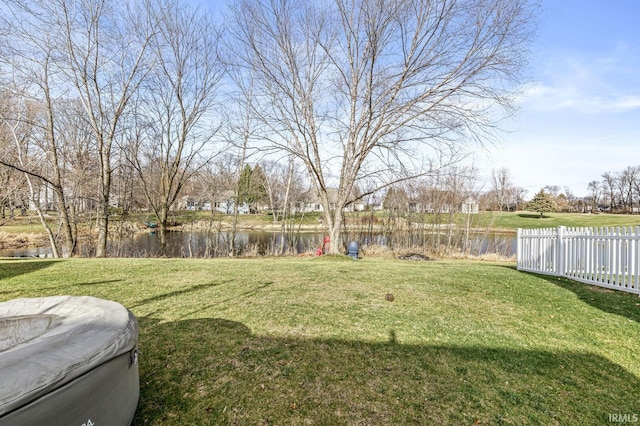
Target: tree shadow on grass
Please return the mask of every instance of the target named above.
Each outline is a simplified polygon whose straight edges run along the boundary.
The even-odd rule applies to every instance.
[[[541,276],[546,280],[560,287],[568,290],[574,293],[579,299],[588,304],[605,312],[625,317],[636,322],[640,323],[640,298],[635,294],[605,288],[578,282],[566,278]]]
[[[202,290],[224,285],[232,282],[232,280],[225,280],[223,281],[189,286],[182,289],[160,294],[141,300],[135,304],[127,305],[130,309],[164,300],[171,299],[175,297],[196,293]],[[260,291],[270,286],[274,283],[270,281],[259,284],[253,288],[242,293],[212,302],[208,301],[204,302],[200,305],[194,305],[195,309],[189,313],[194,314],[207,309],[212,306],[224,304],[234,300],[255,295]]]
[[[543,215],[542,216],[538,213],[519,213],[518,216],[522,218],[531,219],[546,219],[551,217]]]
[[[118,279],[114,279],[112,280],[103,280],[87,282],[74,284],[76,286],[95,286],[112,285],[118,283],[120,283],[124,280]]]
[[[62,260],[40,260],[10,259],[2,259],[0,262],[0,280],[12,278],[24,274],[31,273],[50,266],[55,263]]]
[[[254,336],[244,324],[221,319],[199,319],[165,323],[149,318],[141,318],[140,348],[143,352],[140,365],[141,396],[133,425],[160,424],[164,425],[251,424],[431,424],[605,424],[610,413],[635,413],[639,411],[637,396],[640,380],[621,367],[600,356],[589,353],[476,347],[406,345],[394,341],[395,331],[389,329],[390,341],[380,343],[326,339],[315,339]]]
[[[604,312],[621,316],[640,323],[640,297],[636,294],[596,286],[571,280],[567,278],[552,276],[521,271],[523,273],[530,274],[540,278],[554,285],[573,292],[580,300]],[[508,268],[516,270],[515,267],[509,266]]]

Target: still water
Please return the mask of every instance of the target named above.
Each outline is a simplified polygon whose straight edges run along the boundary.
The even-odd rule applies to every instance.
[[[504,256],[513,256],[516,252],[516,237],[511,235],[498,235],[492,234],[472,235],[467,242],[461,238],[457,240],[448,240],[443,236],[434,237],[421,235],[405,236],[389,236],[382,234],[347,234],[342,243],[345,248],[349,241],[356,241],[360,247],[372,244],[408,251],[412,248],[431,247],[444,244],[465,251],[472,255],[480,255],[494,253]],[[324,234],[312,232],[282,235],[281,233],[261,231],[236,232],[235,244],[238,255],[252,256],[277,255],[282,253],[291,254],[314,253],[323,244]],[[166,256],[178,258],[185,257],[224,257],[229,255],[231,234],[227,232],[208,234],[204,232],[170,232],[167,236]],[[131,238],[109,242],[108,253],[110,257],[157,257],[162,254],[159,234],[151,232]],[[50,257],[51,249],[41,248],[0,250],[0,257]]]

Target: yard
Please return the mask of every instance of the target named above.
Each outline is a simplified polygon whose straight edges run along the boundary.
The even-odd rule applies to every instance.
[[[404,261],[388,258],[374,258],[355,261],[342,257],[306,258],[213,259],[209,260],[147,259],[0,260],[0,300],[62,294],[89,295],[118,301],[132,310],[141,323],[141,393],[135,425],[279,424],[474,424],[559,424],[605,424],[619,414],[640,414],[640,297],[601,289],[561,279],[517,272],[513,264],[464,261]]]

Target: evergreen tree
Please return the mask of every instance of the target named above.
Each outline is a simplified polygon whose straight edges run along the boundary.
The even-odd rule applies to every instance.
[[[557,211],[557,207],[556,203],[551,195],[543,191],[545,190],[540,190],[526,206],[526,210],[540,213],[540,218],[542,218],[544,213]]]
[[[250,185],[252,197],[252,203],[265,202],[263,201],[268,200],[268,195],[266,187],[266,177],[263,169],[260,165],[256,165],[253,169],[251,175],[251,185]]]
[[[240,175],[239,180],[238,187],[238,198],[237,202],[239,206],[244,203],[251,203],[251,184],[252,170],[250,165],[246,164],[243,168]]]
[[[240,205],[246,203],[250,206],[252,206],[268,197],[265,188],[265,176],[261,166],[256,166],[252,169],[248,164],[243,167],[239,180],[238,203]]]

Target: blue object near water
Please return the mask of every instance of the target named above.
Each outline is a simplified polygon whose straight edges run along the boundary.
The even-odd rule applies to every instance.
[[[358,246],[357,242],[353,241],[349,243],[347,250],[348,256],[354,259],[358,259]]]

